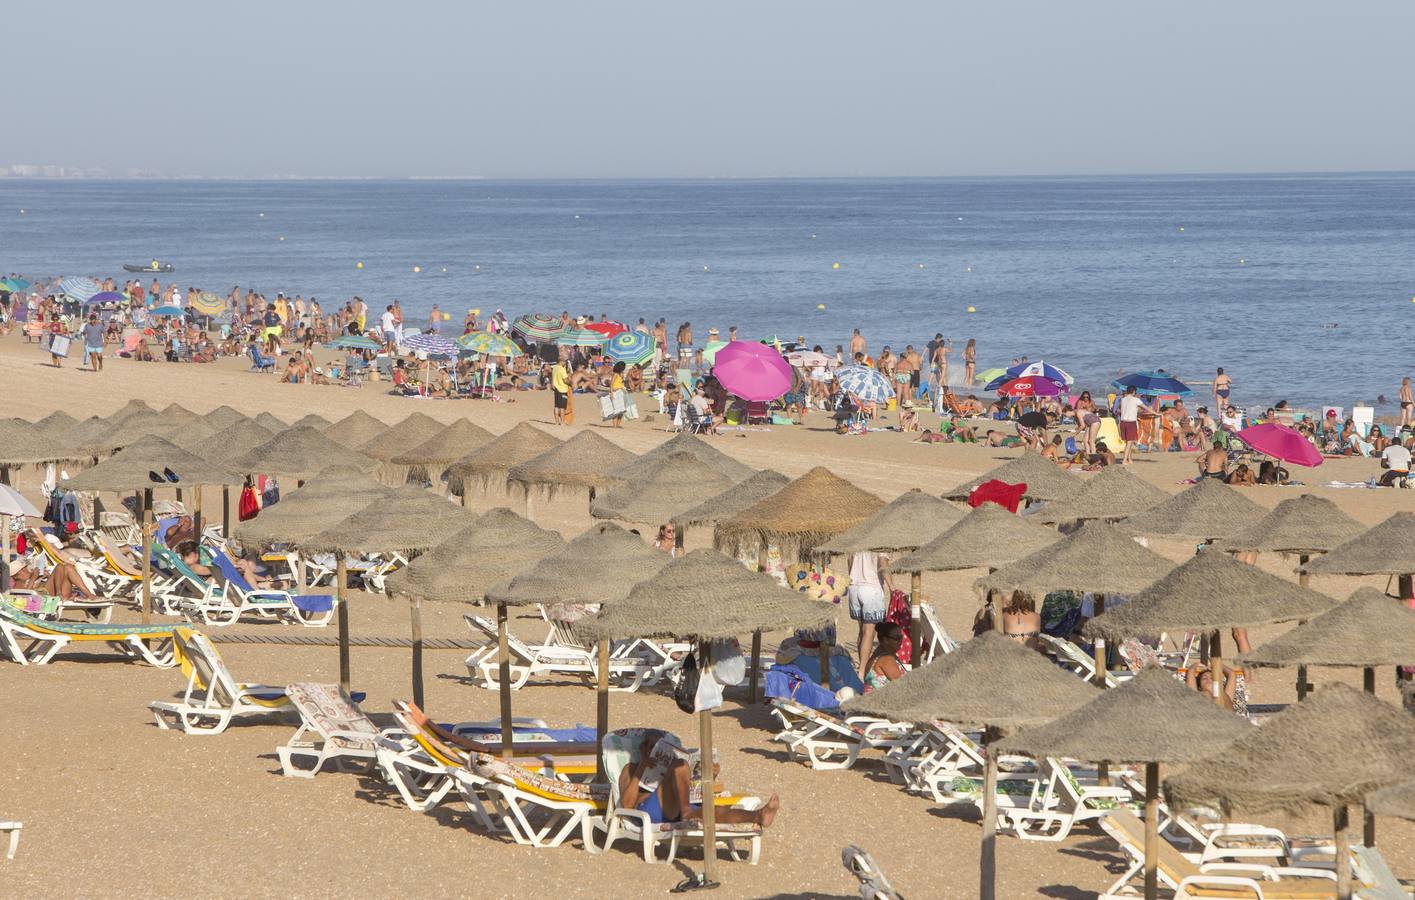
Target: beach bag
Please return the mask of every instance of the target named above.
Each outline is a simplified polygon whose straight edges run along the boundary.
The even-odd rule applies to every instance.
[[[695,654],[691,653],[684,659],[679,679],[674,688],[674,701],[681,710],[687,713],[692,713],[696,711],[696,701],[701,674],[697,664]]]
[[[55,334],[51,337],[49,351],[52,355],[67,358],[71,341],[69,337],[61,334]]]
[[[248,484],[241,491],[238,508],[239,521],[248,521],[256,517],[261,507],[254,487]]]
[[[892,590],[886,614],[885,621],[898,625],[902,632],[899,649],[896,654],[897,661],[903,664],[912,664],[912,647],[910,630],[912,625],[912,610],[908,594],[901,590]]]

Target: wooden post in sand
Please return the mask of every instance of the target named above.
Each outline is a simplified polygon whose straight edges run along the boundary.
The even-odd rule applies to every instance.
[[[1211,694],[1216,704],[1223,706],[1224,690],[1223,686],[1224,680],[1222,665],[1222,643],[1220,630],[1215,629],[1209,636],[1210,659],[1209,664],[1211,679]]]
[[[222,530],[223,536],[229,539],[231,536],[231,518],[230,485],[222,485]]]
[[[922,631],[921,624],[922,580],[922,572],[913,572],[911,576],[910,603],[911,622],[910,626],[911,666],[918,667],[922,661],[921,638]]]
[[[1345,804],[1333,807],[1333,823],[1335,843],[1335,858],[1337,881],[1337,895],[1340,900],[1352,900],[1352,874],[1349,829],[1349,809]]]
[[[980,859],[979,897],[983,900],[995,900],[996,874],[996,790],[998,771],[996,749],[991,745],[1002,736],[997,728],[985,727],[983,735],[985,758],[985,775],[983,788],[982,837]]]
[[[1094,682],[1099,688],[1104,688],[1107,671],[1106,662],[1106,644],[1103,638],[1097,637],[1093,643],[1094,665]],[[1093,599],[1094,609],[1094,616],[1101,616],[1105,610],[1105,598],[1103,594],[1095,594]]]
[[[502,743],[502,756],[509,759],[514,756],[510,685],[510,661],[508,641],[508,616],[506,603],[497,603],[498,645],[498,673]]]
[[[1304,700],[1310,687],[1307,680],[1308,670],[1306,664],[1299,664],[1297,668],[1296,683],[1296,691],[1299,702]],[[1310,574],[1302,570],[1299,574],[1298,580],[1301,587],[1309,587]],[[1299,566],[1303,567],[1309,562],[1309,556],[1305,554],[1299,554]],[[1301,620],[1298,625],[1305,624],[1305,620]]]
[[[153,531],[152,513],[150,508],[146,507],[142,510],[141,527],[142,570],[142,589],[141,622],[145,625],[150,623],[152,606],[151,589],[152,576],[151,567],[151,558]]]
[[[755,631],[752,636],[749,681],[749,704],[754,704],[757,700],[760,675],[759,668],[759,660],[761,652],[761,631]],[[758,546],[756,571],[765,573],[767,555],[765,543]]]
[[[350,688],[349,618],[345,594],[346,590],[347,574],[346,557],[342,551],[336,551],[337,559],[335,592],[336,596],[339,648],[340,686],[346,694]]]
[[[420,709],[425,709],[424,698],[423,663],[423,641],[421,607],[421,599],[415,596],[410,598],[411,635],[412,643],[412,687],[414,702]]]
[[[202,510],[202,487],[198,485],[193,487],[193,523],[196,540],[200,543],[203,533]]]
[[[702,819],[704,838],[704,864],[703,875],[704,887],[714,885],[717,862],[714,781],[712,754],[712,728],[711,711],[706,709],[699,712],[700,734],[700,776],[702,800]],[[700,667],[705,670],[711,666],[710,641],[699,640]]]
[[[609,708],[609,693],[608,674],[610,666],[609,643],[608,639],[602,639],[597,644],[596,701],[596,718],[597,748],[601,749],[595,753],[597,763],[596,780],[601,783],[607,783],[607,777],[602,750],[608,730]]]
[[[1159,764],[1151,762],[1145,764],[1144,833],[1144,897],[1148,900],[1156,900],[1158,887],[1157,878],[1157,864],[1159,852],[1158,822],[1159,808]]]

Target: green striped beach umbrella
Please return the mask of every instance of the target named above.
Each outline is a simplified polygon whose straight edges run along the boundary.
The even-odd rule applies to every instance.
[[[561,320],[557,317],[541,313],[521,315],[512,324],[513,329],[531,341],[540,342],[554,341],[563,330]]]

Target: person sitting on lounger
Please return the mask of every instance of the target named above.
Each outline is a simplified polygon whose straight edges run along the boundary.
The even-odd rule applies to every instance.
[[[701,805],[688,802],[692,775],[685,751],[671,742],[651,733],[645,735],[635,760],[620,773],[620,805],[646,812],[654,824],[701,820]],[[715,810],[715,820],[722,824],[751,824],[766,828],[770,826],[780,806],[779,797],[774,793],[763,808],[754,811],[719,806]],[[713,776],[717,775],[721,767],[713,762]]]
[[[904,671],[898,660],[897,656],[902,639],[902,630],[898,624],[891,622],[883,622],[876,627],[877,645],[863,666],[862,679],[868,692],[903,677]]]
[[[10,576],[14,587],[42,592],[52,596],[67,599],[77,595],[85,599],[96,600],[97,596],[86,587],[76,566],[58,538],[51,538],[51,544],[57,546],[60,559],[47,574],[40,573],[34,566],[18,560]]]

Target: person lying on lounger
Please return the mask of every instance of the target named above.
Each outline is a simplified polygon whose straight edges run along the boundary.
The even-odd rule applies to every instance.
[[[700,820],[702,815],[701,806],[688,802],[692,774],[684,750],[669,741],[646,735],[640,746],[636,760],[620,773],[620,802],[622,806],[638,809],[648,814],[652,822],[657,823]],[[722,807],[715,808],[716,821],[723,824],[751,824],[766,828],[770,826],[780,806],[779,798],[775,793],[759,811]],[[721,768],[713,762],[714,778]]]
[[[86,588],[74,564],[69,562],[58,564],[46,576],[26,562],[17,560],[11,573],[11,580],[14,588],[30,590],[56,597],[67,599],[77,596],[90,600],[98,600],[97,596]]]

